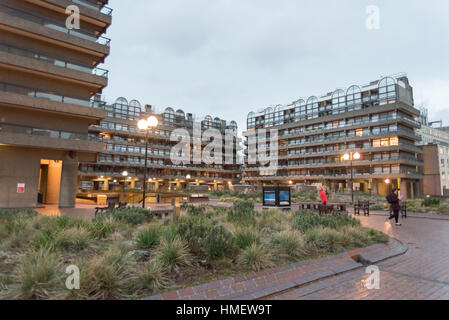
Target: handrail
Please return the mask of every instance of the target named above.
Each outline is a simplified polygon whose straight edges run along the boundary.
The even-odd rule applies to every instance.
[[[79,37],[88,40],[98,43],[102,45],[109,46],[111,41],[110,39],[95,33],[83,30],[67,29],[65,24],[55,20],[47,18],[47,17],[26,11],[26,10],[15,8],[4,4],[0,4],[0,12],[1,12],[34,22],[44,26],[48,28]]]
[[[89,107],[96,107],[96,105],[100,105],[106,102],[99,101],[94,98],[87,100],[83,98],[73,96],[60,93],[54,91],[50,91],[36,88],[27,87],[15,84],[0,81],[0,91],[9,92],[29,96],[36,98],[46,99],[59,102]]]
[[[0,51],[4,52],[18,55],[29,58],[46,62],[57,66],[85,72],[93,74],[99,76],[103,77],[108,78],[108,70],[97,67],[93,68],[89,65],[85,63],[67,59],[64,59],[56,56],[41,52],[20,47],[14,46],[1,42],[0,43]]]

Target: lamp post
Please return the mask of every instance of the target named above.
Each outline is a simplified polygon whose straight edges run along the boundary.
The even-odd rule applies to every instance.
[[[124,199],[125,201],[123,202],[126,202],[126,191],[125,187],[126,183],[126,178],[127,178],[129,174],[126,170],[121,173],[121,174],[124,178],[123,190],[124,194]]]
[[[350,160],[351,179],[351,191],[352,203],[354,203],[354,198],[353,179],[353,160],[359,160],[361,157],[360,153],[356,152],[355,153],[351,152],[349,153],[344,154],[343,159],[346,161]]]
[[[144,169],[143,190],[143,204],[142,206],[145,210],[146,194],[147,172],[147,164],[148,144],[149,130],[158,126],[158,120],[155,116],[151,116],[147,119],[143,119],[138,122],[138,127],[141,131],[145,131],[146,135],[145,140],[145,160]]]

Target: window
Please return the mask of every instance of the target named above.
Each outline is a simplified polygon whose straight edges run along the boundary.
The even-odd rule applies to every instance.
[[[342,90],[337,90],[333,93],[332,98],[332,113],[335,114],[343,113],[346,110],[342,109],[345,107],[346,103],[346,96],[344,91]]]
[[[396,82],[393,78],[389,77],[386,77],[379,82],[379,101],[380,105],[387,104],[395,103],[396,101]]]

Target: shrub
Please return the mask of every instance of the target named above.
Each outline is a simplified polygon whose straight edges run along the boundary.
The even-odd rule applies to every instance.
[[[146,263],[141,270],[137,277],[137,281],[135,284],[134,289],[141,290],[149,290],[153,292],[159,289],[167,288],[170,284],[170,279],[167,274],[165,265],[157,259],[153,259]]]
[[[112,218],[119,222],[125,223],[133,225],[137,225],[141,224],[145,222],[149,222],[155,216],[150,211],[142,208],[134,207],[130,207],[126,208],[120,209],[115,209],[111,211],[107,211],[103,213],[97,215],[96,221],[100,221],[105,219]]]
[[[88,231],[82,228],[75,227],[70,229],[64,230],[58,233],[54,239],[55,243],[55,248],[69,250],[81,250],[87,248],[89,243],[90,236]]]
[[[206,208],[198,206],[187,204],[189,203],[184,203],[181,205],[181,209],[191,216],[199,216],[204,213],[205,209]]]
[[[148,226],[139,230],[137,233],[136,237],[137,247],[141,249],[149,249],[154,247],[159,244],[160,239],[161,235],[161,229],[158,227],[152,226]]]
[[[423,206],[428,207],[438,207],[440,204],[441,200],[437,198],[429,197],[431,198],[425,198],[422,203]]]
[[[380,203],[370,206],[370,209],[376,211],[384,211],[389,209],[389,205],[385,203]]]
[[[168,270],[173,271],[180,272],[180,268],[184,266],[190,266],[192,262],[192,258],[184,241],[177,237],[175,240],[169,241],[165,239],[162,239],[157,252],[156,253],[156,258],[163,264],[167,266]]]
[[[178,232],[185,241],[187,241],[193,252],[200,253],[204,247],[204,242],[209,232],[211,225],[207,220],[201,218],[193,217],[183,217],[179,220],[178,227]]]
[[[293,231],[283,231],[272,235],[271,239],[271,243],[274,248],[278,251],[280,256],[289,258],[290,259],[295,259],[302,256],[306,254],[305,250],[304,241],[301,234],[297,230]]]
[[[234,202],[234,206],[228,210],[228,221],[241,225],[245,225],[254,224],[256,215],[253,202],[249,201],[240,201],[235,203]]]
[[[244,249],[254,244],[260,244],[260,237],[257,231],[251,228],[242,228],[235,233],[235,240],[236,244],[240,249]]]
[[[368,229],[367,233],[369,237],[373,243],[388,243],[389,241],[389,237],[385,234],[379,231],[372,229]]]
[[[22,259],[22,263],[19,265],[17,279],[20,284],[21,297],[27,299],[40,299],[49,298],[56,289],[61,281],[58,276],[58,274],[61,264],[56,254],[55,254],[48,249],[43,248],[36,251],[31,251],[25,254],[25,255]]]
[[[118,229],[119,225],[115,219],[111,217],[103,217],[98,219],[94,219],[90,225],[88,226],[88,230],[93,237],[97,239],[101,239],[105,238],[109,235],[112,234]]]
[[[118,248],[113,247],[106,252],[103,256],[94,257],[88,261],[82,261],[80,264],[80,290],[73,291],[69,292],[76,298],[95,300],[102,300],[123,299],[126,295],[126,290],[128,283],[128,275],[126,271],[126,260],[123,251]]]
[[[255,271],[259,271],[262,269],[272,266],[271,256],[262,246],[257,244],[253,244],[245,249],[239,254],[238,258],[238,262],[243,265],[248,267]]]
[[[353,217],[352,217],[345,213],[337,213],[333,215],[326,215],[322,216],[307,212],[297,214],[293,219],[292,223],[292,227],[302,232],[303,233],[312,228],[320,226],[336,229],[346,226],[360,226],[360,221]]]
[[[331,228],[325,227],[317,227],[308,230],[305,234],[305,240],[308,246],[313,249],[319,252],[335,252],[339,251],[343,248],[346,241],[344,233]]]
[[[204,240],[204,252],[207,259],[211,260],[232,255],[235,247],[234,244],[234,238],[232,234],[222,226],[218,225],[212,226],[207,230],[207,235]]]

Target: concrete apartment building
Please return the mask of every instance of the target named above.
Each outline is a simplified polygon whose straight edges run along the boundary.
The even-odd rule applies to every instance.
[[[405,197],[412,197],[423,194],[419,184],[422,179],[422,149],[416,145],[420,138],[415,131],[421,127],[416,119],[421,113],[414,107],[413,90],[406,75],[386,77],[363,86],[353,85],[346,90],[340,89],[320,97],[313,96],[305,99],[301,99],[285,106],[270,107],[258,113],[252,112],[248,115],[247,131],[261,129],[278,129],[279,139],[278,171],[264,176],[259,165],[245,165],[243,169],[243,181],[250,184],[325,184],[331,191],[344,190],[350,188],[351,171],[350,162],[344,160],[344,155],[359,152],[362,158],[353,161],[353,169],[354,189],[384,195],[394,186],[398,186]],[[271,149],[268,142],[265,149]]]
[[[419,144],[423,146],[424,171],[423,192],[426,195],[440,196],[445,195],[449,196],[449,132],[444,130],[441,121],[433,122],[428,122],[427,109],[422,109],[420,119],[421,127],[418,131],[418,135],[422,138]],[[435,127],[433,126],[439,122],[440,127]]]
[[[36,207],[39,203],[57,205],[61,207],[74,207],[77,185],[78,163],[84,161],[95,161],[97,153],[104,149],[104,145],[95,135],[88,132],[89,125],[99,123],[105,116],[105,111],[100,106],[102,102],[94,98],[108,84],[107,71],[97,67],[110,53],[109,39],[102,37],[111,23],[111,10],[105,6],[109,1],[87,0],[0,0],[0,208]],[[66,8],[71,5],[78,5],[80,16],[80,29],[68,29],[65,24],[67,19]]]
[[[228,122],[207,115],[203,121],[196,121],[192,114],[170,108],[166,108],[163,112],[157,113],[154,107],[147,105],[143,106],[136,100],[128,101],[123,97],[116,100],[114,104],[106,105],[106,118],[98,125],[91,125],[88,131],[95,135],[99,135],[105,145],[105,150],[99,154],[95,162],[82,161],[79,170],[79,188],[81,192],[98,191],[119,191],[130,189],[137,189],[142,190],[144,173],[145,157],[145,133],[140,131],[137,127],[138,120],[146,118],[150,115],[155,115],[159,120],[158,126],[149,132],[147,164],[147,174],[146,189],[152,191],[177,191],[185,189],[190,185],[206,186],[212,190],[221,189],[228,189],[240,181],[240,166],[236,164],[238,145],[234,139],[233,152],[233,164],[224,164],[225,141],[223,140],[223,164],[208,165],[203,163],[197,166],[190,161],[192,154],[184,155],[187,163],[176,165],[171,160],[170,153],[172,149],[178,142],[170,139],[173,129],[186,129],[193,138],[193,125],[195,121],[200,124],[202,133],[211,128],[217,129],[223,134],[227,129],[237,133],[237,125],[235,121]],[[203,136],[202,149],[208,143]],[[191,139],[191,149],[193,153],[193,139]],[[126,171],[128,176],[121,175]]]

